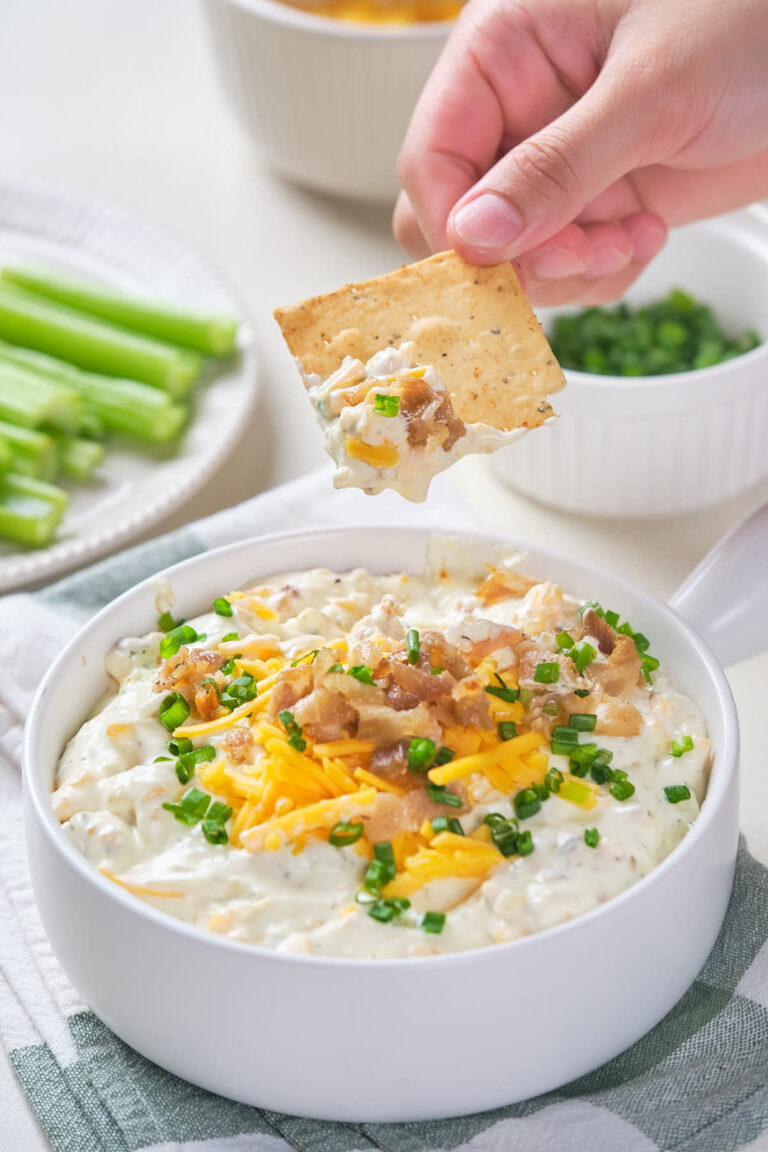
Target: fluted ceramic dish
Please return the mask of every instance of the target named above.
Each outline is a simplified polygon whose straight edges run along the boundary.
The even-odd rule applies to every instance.
[[[579,596],[612,604],[641,628],[677,686],[701,705],[714,752],[710,782],[700,815],[681,843],[658,867],[621,895],[579,918],[523,939],[457,954],[389,960],[361,960],[283,954],[205,933],[149,907],[106,879],[76,851],[53,815],[51,791],[58,758],[107,685],[104,654],[117,639],[152,627],[159,578],[174,591],[178,614],[192,616],[222,591],[278,572],[321,565],[343,569],[361,564],[375,573],[421,570],[430,533],[421,529],[347,529],[283,535],[237,543],[178,564],[121,596],[94,618],[53,664],[40,688],[27,725],[24,759],[27,837],[35,897],[53,950],[77,990],[116,1034],[155,1063],[209,1090],[263,1108],[335,1120],[405,1121],[485,1110],[545,1092],[594,1068],[630,1045],[664,1016],[694,980],[717,936],[730,894],[737,843],[738,805],[738,723],[730,690],[717,656],[686,619],[697,625],[724,660],[746,657],[768,643],[768,507],[711,554],[669,605],[624,580],[570,558],[532,546],[524,566]],[[490,550],[500,542],[477,537],[477,550]]]
[[[166,450],[109,448],[97,479],[92,484],[71,486],[68,510],[52,546],[31,552],[0,541],[0,592],[38,582],[118,549],[168,515],[203,485],[234,447],[257,397],[257,368],[253,337],[242,303],[222,275],[182,241],[145,218],[115,206],[41,182],[2,180],[0,184],[0,263],[30,263],[83,275],[114,287],[200,309],[235,314],[240,320],[238,356],[221,368],[199,392],[190,425],[173,454]]]

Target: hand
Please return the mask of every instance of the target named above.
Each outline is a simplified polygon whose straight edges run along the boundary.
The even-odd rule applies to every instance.
[[[592,303],[618,298],[664,244],[668,227],[737,208],[768,193],[768,4],[763,0],[488,0],[472,0],[464,10],[416,106],[398,163],[403,190],[394,215],[397,239],[415,259],[450,247],[476,265],[514,260],[531,297],[539,304]]]

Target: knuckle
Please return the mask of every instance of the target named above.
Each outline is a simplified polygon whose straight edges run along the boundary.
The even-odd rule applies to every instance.
[[[567,140],[550,131],[546,136],[531,138],[515,150],[514,157],[519,173],[526,185],[535,186],[537,195],[555,199],[570,195],[579,181],[580,174],[578,160]]]

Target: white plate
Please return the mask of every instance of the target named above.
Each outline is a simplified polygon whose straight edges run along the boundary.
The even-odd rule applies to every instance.
[[[166,298],[181,305],[235,314],[240,318],[239,355],[199,391],[190,425],[172,456],[166,450],[109,448],[97,481],[88,485],[68,485],[70,505],[55,542],[47,549],[25,552],[0,543],[0,592],[39,581],[113,551],[166,516],[205,483],[233,447],[244,427],[257,394],[257,365],[252,333],[240,301],[226,280],[195,251],[151,221],[106,203],[40,182],[20,182],[0,181],[0,264],[25,262],[73,272],[149,297]]]

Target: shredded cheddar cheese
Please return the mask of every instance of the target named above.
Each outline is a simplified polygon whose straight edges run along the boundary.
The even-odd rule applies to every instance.
[[[371,445],[356,437],[348,437],[345,446],[346,453],[351,457],[369,464],[373,467],[380,468],[393,467],[399,462],[399,453],[397,447],[386,439],[381,445]]]

